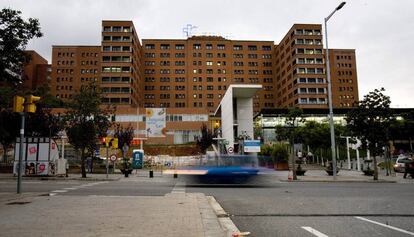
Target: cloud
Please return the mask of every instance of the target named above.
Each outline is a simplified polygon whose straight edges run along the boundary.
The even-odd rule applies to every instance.
[[[25,17],[39,18],[45,36],[30,42],[28,47],[37,51],[50,61],[51,45],[99,45],[101,20],[108,19],[133,20],[140,38],[184,38],[182,28],[187,24],[198,25],[197,32],[210,32],[227,36],[231,39],[271,40],[277,44],[294,23],[313,23],[322,24],[324,18],[342,1],[320,0],[294,0],[290,1],[274,0],[239,1],[233,0],[177,0],[173,1],[165,0],[74,0],[70,1],[58,0],[0,0],[3,4],[22,11]],[[411,42],[414,37],[412,27],[414,23],[414,1],[408,0],[391,1],[387,0],[348,0],[346,5],[329,20],[329,47],[334,48],[356,48],[360,97],[376,88],[385,87],[394,107],[414,107],[414,96],[411,95],[414,90],[411,76],[411,65],[414,60],[414,49]]]

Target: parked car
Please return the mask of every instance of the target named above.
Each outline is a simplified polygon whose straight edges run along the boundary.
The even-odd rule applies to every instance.
[[[410,157],[398,157],[394,165],[394,171],[397,172],[404,172],[405,170],[405,164],[413,161],[412,160]]]

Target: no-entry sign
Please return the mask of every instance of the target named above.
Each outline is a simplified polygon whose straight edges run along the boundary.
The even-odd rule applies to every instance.
[[[114,154],[113,153],[110,157],[110,160],[114,162],[117,160],[117,156]]]

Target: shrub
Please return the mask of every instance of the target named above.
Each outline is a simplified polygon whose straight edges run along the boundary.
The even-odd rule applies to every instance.
[[[272,153],[271,154],[274,162],[287,162],[289,157],[289,153],[287,148],[286,145],[280,143],[276,143],[278,144],[273,145],[272,149]]]

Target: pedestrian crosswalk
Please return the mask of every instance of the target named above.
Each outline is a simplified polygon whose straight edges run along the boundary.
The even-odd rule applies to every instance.
[[[108,183],[108,181],[104,181],[100,182],[95,182],[79,185],[71,187],[63,188],[58,190],[54,190],[49,193],[49,196],[55,196],[60,193],[66,193],[66,192],[80,189],[95,186],[101,184]]]

